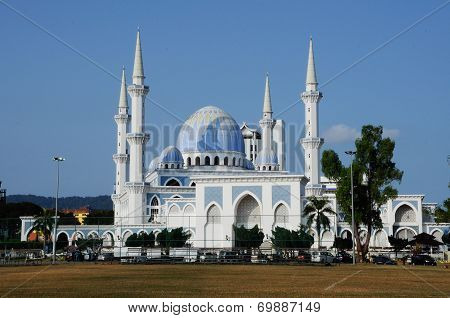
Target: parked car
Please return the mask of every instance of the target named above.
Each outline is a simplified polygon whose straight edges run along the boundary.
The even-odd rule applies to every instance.
[[[374,263],[378,265],[396,265],[396,262],[390,259],[389,257],[385,256],[376,256],[373,260]]]
[[[311,262],[312,257],[311,254],[305,251],[300,251],[297,257],[297,261],[300,263],[307,263]]]
[[[251,258],[251,262],[253,263],[257,263],[264,264],[268,263],[268,259],[266,255],[262,254],[258,254],[260,255],[252,255]]]
[[[336,256],[337,261],[339,261],[341,263],[353,263],[353,256],[348,253],[344,251],[339,251]]]
[[[212,262],[216,262],[217,260],[217,256],[215,253],[209,252],[198,252],[198,256],[197,258],[199,262],[205,263]]]
[[[330,264],[336,262],[336,257],[329,252],[325,251],[313,251],[311,255],[311,261],[317,263]]]
[[[428,255],[416,255],[411,257],[411,264],[414,265],[436,266],[437,266],[435,259]]]
[[[219,252],[218,261],[222,263],[226,263],[239,262],[240,260],[240,258],[238,252],[234,251],[226,251],[224,250]]]

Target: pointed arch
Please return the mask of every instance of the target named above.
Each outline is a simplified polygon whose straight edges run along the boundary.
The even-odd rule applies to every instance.
[[[215,156],[214,161],[214,165],[219,165],[220,163],[220,161],[219,156]]]
[[[211,157],[207,156],[205,158],[205,163],[204,164],[205,166],[209,166],[210,164],[210,158]]]
[[[262,205],[256,197],[248,191],[242,193],[240,197],[236,200],[235,209],[235,225],[239,227],[243,226],[246,228],[251,228],[257,225],[261,228],[261,210]]]
[[[178,179],[174,177],[173,177],[169,179],[165,182],[165,186],[181,186],[181,181]]]
[[[157,219],[159,214],[160,208],[160,202],[158,196],[154,195],[151,200],[150,205],[150,217],[149,222],[155,222]]]
[[[281,227],[286,228],[287,224],[289,224],[289,210],[287,206],[284,202],[280,202],[275,205],[276,206],[274,210],[274,217],[273,228],[277,227],[277,226]]]

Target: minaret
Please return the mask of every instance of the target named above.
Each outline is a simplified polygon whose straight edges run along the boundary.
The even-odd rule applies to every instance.
[[[257,157],[255,163],[257,170],[270,171],[277,170],[278,166],[277,158],[273,150],[272,143],[273,145],[273,129],[275,122],[272,117],[272,109],[270,91],[269,75],[266,73],[265,92],[263,106],[263,118],[259,122],[262,132],[262,138],[261,145],[262,143],[262,148]]]
[[[138,183],[143,182],[144,164],[144,147],[150,136],[144,132],[145,98],[149,91],[149,87],[144,85],[144,75],[140,35],[140,31],[138,30],[137,35],[134,64],[133,75],[133,84],[128,86],[128,91],[131,97],[132,102],[131,111],[131,128],[130,132],[127,136],[127,139],[130,146],[130,163],[129,180],[131,183],[136,182]]]
[[[118,114],[114,116],[114,118],[117,124],[117,152],[113,156],[116,166],[116,171],[115,194],[120,194],[123,192],[126,179],[127,164],[128,162],[127,143],[126,138],[128,121],[130,116],[128,114],[128,105],[125,74],[125,70],[123,67],[122,73],[122,77],[120,95],[118,109]]]
[[[316,74],[312,38],[310,38],[309,47],[309,54],[306,79],[306,90],[301,94],[301,98],[305,106],[305,137],[300,140],[301,143],[305,151],[305,174],[309,181],[307,188],[307,195],[320,195],[322,188],[320,184],[320,148],[323,143],[323,139],[319,137],[318,121],[319,119],[319,103],[322,97],[322,93],[318,89],[318,84]]]
[[[138,30],[137,35],[133,73],[132,84],[128,86],[128,92],[131,98],[131,124],[130,131],[127,135],[127,139],[129,146],[130,163],[129,164],[129,179],[126,184],[128,195],[128,210],[122,219],[122,224],[143,224],[145,212],[145,198],[144,169],[145,145],[149,139],[149,134],[145,133],[144,128],[145,106],[145,98],[149,91],[149,87],[144,85],[144,74],[140,36],[140,31]]]

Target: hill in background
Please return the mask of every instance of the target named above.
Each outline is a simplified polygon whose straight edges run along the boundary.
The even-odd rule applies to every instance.
[[[58,198],[58,209],[75,209],[86,206],[90,206],[92,209],[101,210],[113,210],[113,204],[110,195],[99,195],[101,196],[89,197],[80,197],[76,196],[68,197],[64,197]],[[44,208],[55,208],[55,197],[48,197],[32,195],[7,195],[7,203],[31,202]]]

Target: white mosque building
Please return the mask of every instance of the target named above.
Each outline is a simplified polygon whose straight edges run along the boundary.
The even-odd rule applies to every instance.
[[[259,127],[251,127],[245,123],[240,126],[227,112],[216,106],[208,106],[198,109],[186,120],[179,133],[177,143],[164,149],[159,157],[154,158],[149,165],[145,164],[145,145],[151,136],[144,130],[145,116],[145,101],[150,89],[145,83],[144,68],[139,31],[136,45],[132,84],[127,86],[123,69],[118,112],[114,118],[117,124],[117,152],[113,156],[116,165],[115,176],[115,192],[111,195],[114,205],[115,221],[113,226],[58,226],[58,235],[66,235],[69,241],[81,237],[102,237],[118,250],[131,234],[143,231],[157,234],[165,228],[171,229],[181,227],[192,235],[189,242],[195,248],[232,248],[234,244],[234,225],[250,228],[257,224],[264,233],[266,242],[270,242],[271,230],[278,226],[294,230],[306,222],[302,216],[302,210],[309,195],[326,196],[337,215],[330,216],[332,223],[331,228],[320,233],[310,230],[314,237],[321,236],[323,245],[332,246],[335,237],[350,237],[352,229],[339,212],[334,193],[337,186],[320,176],[320,149],[324,142],[319,133],[319,104],[323,94],[318,89],[312,40],[310,40],[305,90],[300,95],[305,107],[305,136],[299,140],[304,149],[305,171],[303,175],[286,172],[284,122],[273,117],[269,79],[266,75],[264,99]],[[389,234],[407,239],[424,231],[440,239],[449,224],[436,225],[432,215],[422,212],[427,208],[435,209],[435,204],[424,203],[424,195],[400,195],[382,208],[383,227],[375,231],[371,239],[371,246],[375,248],[387,248]],[[22,218],[22,239],[26,240],[32,224],[32,218]],[[132,101],[129,106],[127,92]]]

